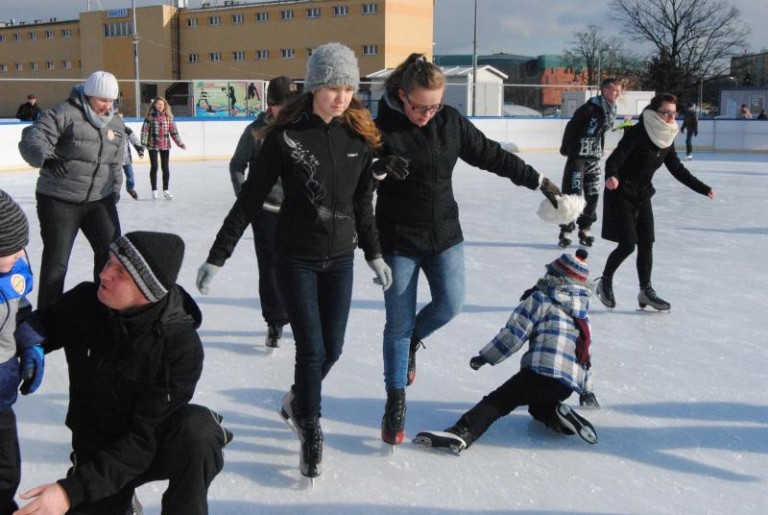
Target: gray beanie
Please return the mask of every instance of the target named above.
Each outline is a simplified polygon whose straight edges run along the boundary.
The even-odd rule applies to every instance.
[[[29,227],[27,217],[19,205],[4,191],[0,189],[0,257],[4,257],[12,255],[26,247],[29,241]]]
[[[348,47],[339,43],[327,43],[314,49],[308,61],[305,82],[305,91],[313,91],[325,87],[352,86],[356,92],[359,87],[360,78],[357,60],[353,51]]]
[[[119,94],[119,90],[118,83],[114,75],[108,72],[102,71],[98,71],[91,74],[86,81],[83,90],[84,94],[90,97],[94,97],[114,100],[118,98]]]

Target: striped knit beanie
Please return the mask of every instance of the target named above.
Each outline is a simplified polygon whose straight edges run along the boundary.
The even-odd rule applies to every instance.
[[[28,245],[29,241],[29,227],[27,217],[19,205],[4,191],[0,189],[0,257],[4,257],[12,255],[18,252]]]
[[[175,284],[182,264],[185,246],[183,240],[175,234],[137,231],[122,235],[109,246],[111,250],[131,275],[139,289],[148,300],[153,303],[162,299]]]
[[[588,281],[589,270],[587,261],[588,253],[585,249],[581,248],[576,251],[575,255],[563,254],[557,259],[546,265],[548,273],[557,276],[568,278],[576,282],[585,283]]]

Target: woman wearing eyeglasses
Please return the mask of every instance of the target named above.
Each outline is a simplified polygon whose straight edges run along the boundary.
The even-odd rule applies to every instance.
[[[675,120],[677,99],[672,94],[660,94],[655,96],[640,117],[640,123],[626,129],[617,147],[607,160],[603,215],[602,238],[618,243],[617,248],[609,255],[602,276],[597,282],[597,296],[606,307],[613,309],[616,305],[613,287],[613,275],[624,260],[632,254],[637,245],[637,269],[640,288],[637,301],[642,309],[648,304],[656,310],[670,310],[670,304],[657,296],[651,284],[651,276],[653,260],[654,220],[651,199],[655,192],[652,182],[653,174],[664,164],[676,179],[696,192],[714,199],[714,190],[696,178],[687,170],[678,157],[673,142],[679,130]]]
[[[386,81],[386,92],[380,101],[376,123],[381,131],[383,144],[381,155],[391,159],[396,155],[404,159],[398,165],[390,167],[378,186],[376,216],[384,258],[394,274],[392,286],[385,292],[386,320],[383,339],[384,369],[387,400],[382,425],[382,440],[393,445],[401,443],[404,435],[405,405],[405,387],[415,380],[415,353],[423,340],[452,319],[461,311],[465,295],[464,249],[458,209],[452,187],[452,174],[459,157],[471,165],[510,179],[514,184],[534,190],[539,189],[555,204],[560,192],[557,187],[518,157],[502,149],[498,143],[489,139],[454,108],[442,105],[446,79],[441,70],[420,54],[412,54],[397,67]],[[420,270],[427,277],[431,295],[431,301],[417,312],[417,287]]]

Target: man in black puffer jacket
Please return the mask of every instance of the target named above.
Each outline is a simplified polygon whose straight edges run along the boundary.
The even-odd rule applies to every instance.
[[[56,303],[31,315],[21,324],[20,333],[46,335],[42,345],[46,352],[64,348],[69,372],[69,408],[65,422],[72,432],[72,466],[66,477],[53,484],[41,485],[21,495],[22,499],[35,499],[20,510],[20,514],[42,509],[47,513],[125,514],[131,504],[135,488],[149,481],[169,479],[162,503],[162,514],[207,514],[207,488],[223,466],[222,448],[233,436],[220,425],[221,417],[210,409],[190,403],[203,366],[203,348],[197,332],[202,316],[194,301],[175,281],[182,263],[184,243],[176,234],[134,232],[120,237],[110,247],[110,258],[100,275],[100,284],[82,283],[63,295]]]

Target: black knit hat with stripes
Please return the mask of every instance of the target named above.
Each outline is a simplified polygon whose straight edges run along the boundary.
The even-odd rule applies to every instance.
[[[185,246],[183,240],[177,235],[168,233],[136,231],[128,233],[120,237],[110,245],[110,249],[126,268],[145,297],[151,302],[156,302],[162,299],[175,284],[182,264]]]
[[[0,257],[4,257],[12,255],[18,252],[28,245],[29,241],[29,227],[27,217],[19,205],[4,191],[0,189]]]

